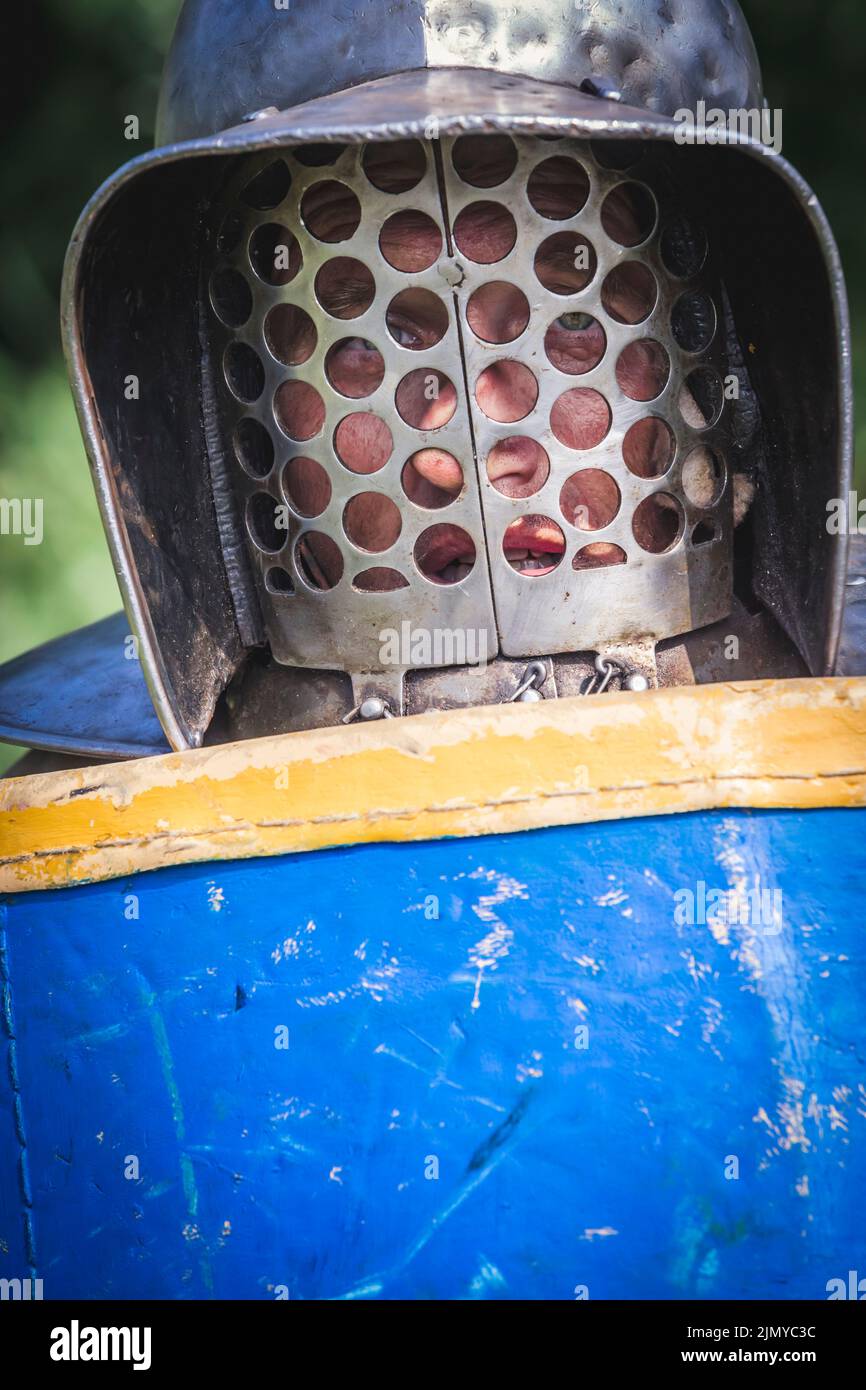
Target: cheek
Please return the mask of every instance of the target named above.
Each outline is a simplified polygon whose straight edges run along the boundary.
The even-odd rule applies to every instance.
[[[622,391],[631,399],[639,401],[654,400],[664,388],[670,372],[670,365],[666,351],[658,344],[648,339],[632,343],[621,352],[616,367],[616,379]]]
[[[520,364],[507,362],[494,364],[483,371],[477,381],[475,394],[478,405],[489,418],[504,423],[515,422],[526,417],[534,407],[538,392],[537,383],[532,373]]]
[[[584,469],[577,479],[569,479],[561,490],[561,506],[565,515],[581,530],[596,530],[608,524],[618,508],[618,498],[607,476],[593,469]]]
[[[569,395],[559,401],[552,416],[554,422],[554,433],[570,447],[576,450],[588,449],[595,446],[607,433],[610,421],[610,411],[603,397],[593,391],[582,395]]]
[[[423,375],[411,378],[400,391],[399,398],[400,413],[407,422],[416,429],[433,430],[445,425],[452,417],[456,408],[457,396],[456,390],[451,382],[441,383],[435,396],[429,399]]]
[[[352,504],[351,521],[351,537],[362,548],[373,552],[386,551],[395,541],[395,523],[389,511],[378,504],[378,499],[374,497],[367,498],[362,496]],[[396,527],[399,531],[399,523]]]
[[[333,387],[342,394],[353,399],[366,397],[377,389],[384,377],[384,361],[376,349],[365,348],[358,343],[337,346],[329,352],[326,362],[326,373]]]
[[[597,365],[603,356],[606,348],[606,337],[600,325],[596,322],[589,329],[577,331],[565,329],[554,322],[545,337],[545,350],[549,359],[559,370],[572,375],[583,374]]]
[[[353,472],[360,474],[369,474],[377,471],[385,465],[392,451],[393,441],[390,431],[381,419],[372,414],[357,413],[340,422],[336,432],[335,445],[340,460]]]
[[[326,474],[317,462],[300,457],[295,459],[290,467],[291,487],[291,501],[302,516],[313,517],[318,516],[328,505],[331,495],[331,486]]]
[[[675,502],[664,493],[655,493],[637,508],[632,521],[632,528],[636,539],[643,549],[656,554],[663,553],[675,543],[680,530],[680,511]]]

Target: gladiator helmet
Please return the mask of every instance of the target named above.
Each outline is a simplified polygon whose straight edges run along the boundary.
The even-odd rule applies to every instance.
[[[63,327],[73,390],[123,600],[158,717],[171,746],[441,708],[718,678],[718,638],[734,630],[744,639],[742,675],[828,673],[835,667],[845,561],[844,538],[827,533],[826,499],[846,495],[852,441],[845,296],[834,240],[813,194],[776,148],[735,121],[710,132],[707,112],[763,112],[760,64],[735,0],[541,0],[527,8],[505,0],[185,0],[167,63],[159,105],[156,149],[121,168],[93,197],[75,230],[65,270]]]

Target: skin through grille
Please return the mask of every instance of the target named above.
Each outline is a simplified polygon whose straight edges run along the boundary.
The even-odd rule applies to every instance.
[[[650,565],[677,552],[680,568],[700,548],[730,551],[731,512],[746,509],[740,479],[728,479],[718,426],[723,410],[716,302],[700,273],[706,249],[701,229],[663,219],[651,189],[626,170],[605,170],[581,143],[484,135],[449,140],[435,154],[429,142],[401,141],[350,152],[325,146],[312,165],[287,155],[239,181],[240,235],[233,206],[210,287],[211,305],[225,335],[224,371],[237,421],[234,438],[248,533],[265,591],[276,607],[300,593],[322,596],[337,588],[380,597],[431,586],[462,590],[474,582],[482,609],[491,589],[501,635],[504,610],[559,570],[584,573]],[[645,632],[656,637],[685,628],[679,611],[666,623],[664,586],[656,582]],[[567,625],[548,651],[586,646],[585,621],[569,646]],[[287,194],[285,173],[298,184],[296,221],[280,206]],[[630,622],[639,629],[639,603],[631,602]]]

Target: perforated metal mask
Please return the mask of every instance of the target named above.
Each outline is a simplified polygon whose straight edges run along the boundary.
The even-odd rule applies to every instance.
[[[640,146],[606,148],[569,140],[473,136],[441,141],[291,149],[241,162],[226,186],[213,227],[209,330],[218,405],[271,651],[284,664],[395,675],[394,667],[453,664],[454,643],[405,642],[397,654],[385,634],[403,627],[473,633],[473,650],[523,657],[658,641],[710,623],[730,612],[732,508],[726,469],[722,311],[709,271],[706,232],[686,218],[679,198],[654,186]]]
[[[534,657],[652,646],[722,618],[734,602],[767,612],[810,671],[832,671],[840,628],[846,541],[825,528],[827,498],[847,496],[853,445],[845,291],[833,238],[812,192],[779,154],[736,132],[711,147],[676,147],[674,112],[702,101],[724,109],[761,106],[760,71],[748,31],[734,0],[646,5],[639,0],[538,0],[529,15],[506,0],[418,0],[332,1],[298,0],[282,11],[269,0],[186,0],[165,73],[156,150],[124,167],[93,197],[72,238],[64,284],[64,332],[73,388],[127,614],[158,715],[173,747],[195,745],[274,657],[277,677],[261,690],[256,720],[231,723],[228,736],[302,726],[312,700],[340,719],[334,688],[380,690],[398,705],[403,671],[434,667],[440,693],[411,709],[506,697],[471,675]],[[754,482],[747,524],[732,531],[734,480]],[[415,631],[464,637],[460,645],[412,643]],[[388,184],[397,145],[402,183]],[[130,375],[141,385],[134,401],[123,390]]]

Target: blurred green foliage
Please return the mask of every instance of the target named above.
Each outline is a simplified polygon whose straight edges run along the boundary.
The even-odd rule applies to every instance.
[[[150,146],[162,62],[180,0],[35,0],[14,8],[14,28],[0,48],[6,113],[0,155],[0,203],[6,212],[0,242],[0,495],[44,498],[44,542],[27,548],[20,537],[0,540],[0,660],[116,609],[119,601],[60,357],[57,321],[60,274],[67,241],[79,211],[92,192],[117,166]],[[742,0],[762,58],[768,102],[784,111],[784,152],[816,189],[839,239],[851,293],[858,402],[866,402],[866,265],[861,248],[866,206],[866,133],[860,84],[866,69],[866,9],[861,0]],[[862,423],[858,431],[858,484],[866,490],[866,434]],[[132,113],[140,118],[140,142],[124,139],[124,118]]]

